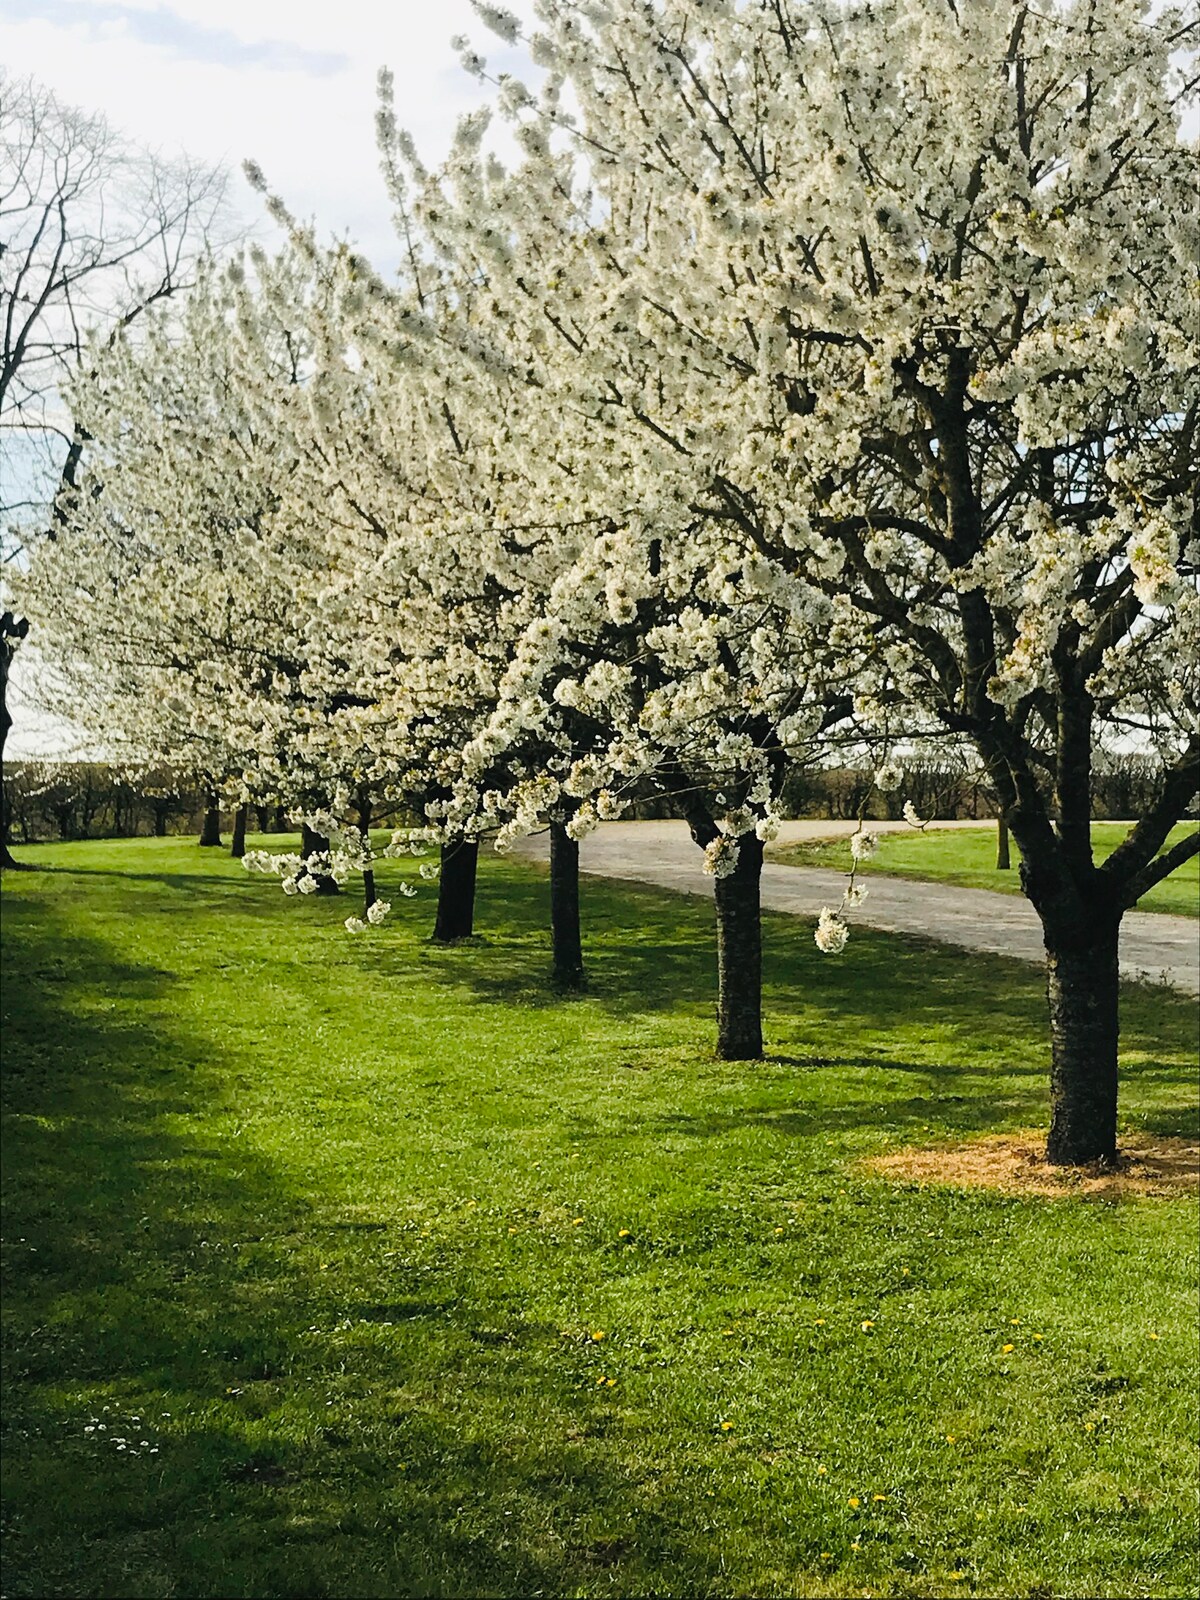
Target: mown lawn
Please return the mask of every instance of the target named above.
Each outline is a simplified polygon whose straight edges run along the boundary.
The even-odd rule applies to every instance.
[[[1196,1594],[1195,1206],[1186,1201],[1037,1200],[891,1186],[856,1169],[858,1158],[893,1145],[1039,1124],[1045,1117],[1043,1001],[1035,969],[858,930],[841,960],[819,957],[807,922],[769,922],[769,1061],[738,1067],[713,1060],[711,909],[701,901],[584,882],[594,988],[586,1000],[556,1001],[545,990],[544,880],[534,868],[489,860],[480,879],[479,942],[448,951],[430,947],[428,892],[375,935],[347,936],[345,902],[295,899],[187,840],[30,849],[44,868],[3,882],[6,1596],[1190,1596]],[[1196,1136],[1194,1004],[1162,990],[1130,989],[1125,1003],[1126,1125]]]
[[[996,830],[994,825],[977,829],[927,829],[881,834],[877,855],[869,862],[865,871],[1020,894],[1019,871],[1020,853],[1014,840],[1011,845],[1012,867],[1007,871],[996,870]],[[1194,857],[1138,901],[1138,909],[1200,917],[1200,858]],[[849,848],[845,839],[830,839],[775,846],[768,849],[768,859],[788,865],[828,867],[849,871]],[[1119,823],[1093,823],[1092,830],[1094,860],[1103,861],[1125,836],[1127,829]],[[1168,845],[1196,829],[1194,823],[1172,829]]]

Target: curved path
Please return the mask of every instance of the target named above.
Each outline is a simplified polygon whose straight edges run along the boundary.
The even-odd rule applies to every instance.
[[[1038,920],[1028,901],[1019,896],[884,876],[866,868],[861,880],[870,892],[865,902],[851,914],[852,921],[883,930],[923,936],[943,942],[1041,963],[1045,957]],[[683,893],[710,895],[713,880],[702,872],[701,855],[681,821],[604,823],[581,843],[581,871],[647,884]],[[1200,993],[1200,921],[1170,914],[1129,912],[1122,922],[1121,971],[1127,977],[1163,982],[1189,993]],[[823,905],[838,905],[845,883],[844,875],[828,869],[794,867],[767,862],[762,871],[762,903],[768,909],[815,918]],[[822,821],[785,822],[778,842],[848,835],[857,824]],[[545,859],[548,847],[545,835],[519,842],[517,852],[533,859]],[[873,832],[906,827],[902,824],[871,823]]]

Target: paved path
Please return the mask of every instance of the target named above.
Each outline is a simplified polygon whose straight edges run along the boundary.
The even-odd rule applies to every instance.
[[[864,904],[851,913],[851,921],[884,930],[921,935],[936,940],[1041,963],[1044,957],[1039,921],[1024,897],[883,876],[867,867],[861,879],[870,891]],[[711,895],[713,880],[702,872],[700,853],[681,821],[604,823],[581,844],[581,869],[588,873],[649,884],[684,893]],[[1189,918],[1153,913],[1129,912],[1122,921],[1121,970],[1127,977],[1149,977],[1191,993],[1200,993],[1200,922]],[[834,870],[792,867],[769,862],[763,867],[762,902],[769,909],[815,918],[823,905],[839,905],[846,878]],[[856,824],[804,821],[784,823],[779,842],[850,834]],[[517,849],[534,859],[545,859],[548,847],[545,835],[522,841]],[[870,823],[875,832],[906,825]]]

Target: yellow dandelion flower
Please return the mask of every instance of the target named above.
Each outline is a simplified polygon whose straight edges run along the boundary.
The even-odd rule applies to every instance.
[[[850,1497],[848,1502],[851,1508],[858,1509],[861,1503],[860,1498],[858,1497]]]
[[[1156,1332],[1150,1332],[1148,1336],[1151,1340],[1159,1341],[1160,1335]]]
[[[867,1319],[862,1321],[861,1326],[862,1331],[865,1332],[869,1331],[875,1324],[872,1319]]]
[[[1042,1342],[1044,1337],[1041,1333],[1036,1333],[1031,1336],[1035,1342]]]
[[[956,1442],[957,1436],[952,1434],[946,1434],[945,1438],[947,1442],[952,1443]]]
[[[733,1429],[734,1423],[729,1420],[723,1420],[720,1424],[722,1431],[729,1431]]]
[[[872,1498],[875,1503],[886,1501],[887,1496],[883,1494],[875,1494]]]
[[[572,1220],[572,1226],[577,1226],[582,1224],[584,1220],[582,1217],[578,1217]]]
[[[784,1232],[784,1228],[781,1226],[777,1226],[774,1230],[776,1235],[782,1234]]]
[[[631,1236],[631,1230],[625,1228],[618,1230],[618,1238],[625,1238]]]
[[[1002,1353],[1010,1353],[1015,1349],[1015,1345],[1011,1343],[1005,1343],[1002,1348]]]
[[[825,1475],[827,1472],[827,1468],[823,1465],[819,1465],[816,1469],[817,1475]]]
[[[605,1330],[596,1330],[591,1333],[591,1339],[595,1342],[600,1342],[606,1337]]]
[[[826,1318],[818,1318],[815,1322],[814,1326],[822,1326],[826,1324]]]

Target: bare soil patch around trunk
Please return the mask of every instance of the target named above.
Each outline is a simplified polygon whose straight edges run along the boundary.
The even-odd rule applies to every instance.
[[[1030,1130],[973,1140],[965,1144],[900,1150],[865,1160],[862,1169],[901,1182],[929,1186],[994,1189],[998,1192],[1054,1198],[1081,1196],[1091,1199],[1166,1198],[1200,1194],[1200,1144],[1182,1138],[1130,1135],[1122,1139],[1116,1165],[1096,1163],[1078,1167],[1052,1166],[1046,1161],[1044,1136]]]

